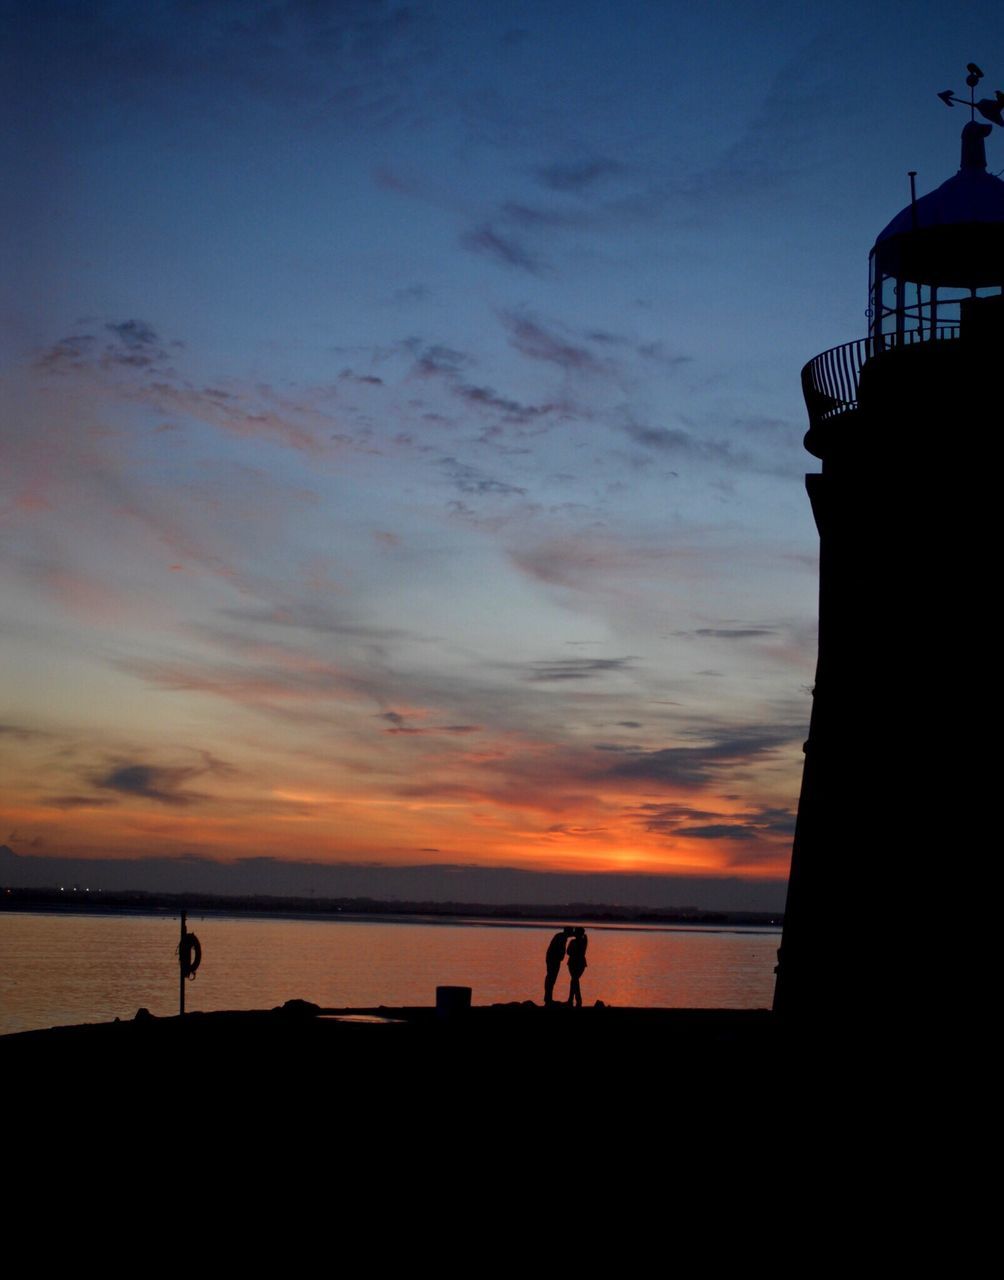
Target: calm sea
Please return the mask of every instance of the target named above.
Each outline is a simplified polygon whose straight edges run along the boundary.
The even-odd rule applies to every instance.
[[[204,960],[196,978],[186,985],[186,1007],[191,1010],[270,1008],[295,996],[330,1008],[433,1004],[437,984],[470,985],[475,1004],[542,998],[545,948],[558,924],[517,922],[311,919],[237,919],[191,915],[188,924],[201,940]],[[0,916],[0,1034],[57,1025],[131,1018],[141,1006],[162,1017],[178,1012],[177,917],[11,913]],[[585,1003],[601,1000],[619,1006],[766,1008],[771,1004],[779,930],[734,928],[589,926],[588,967],[581,983]],[[558,999],[567,993],[567,969],[555,989]]]

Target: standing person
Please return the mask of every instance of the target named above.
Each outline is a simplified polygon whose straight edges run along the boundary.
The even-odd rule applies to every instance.
[[[581,1007],[582,999],[579,981],[587,965],[586,952],[588,941],[587,936],[583,927],[578,927],[574,929],[572,938],[567,947],[567,957],[570,976],[570,990],[567,1004]]]
[[[553,991],[565,954],[567,939],[573,935],[573,929],[567,927],[554,935],[547,949],[546,956],[546,972],[544,992],[544,1000],[545,1006],[553,1005]]]

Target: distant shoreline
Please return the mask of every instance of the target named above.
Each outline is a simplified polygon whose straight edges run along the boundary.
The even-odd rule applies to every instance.
[[[512,904],[405,902],[364,899],[312,899],[252,896],[236,897],[196,894],[177,894],[50,889],[21,889],[7,887],[0,889],[0,912],[53,914],[177,916],[183,911],[202,916],[338,920],[478,925],[499,927],[572,922],[611,927],[645,926],[715,930],[739,927],[774,932],[781,929],[784,917],[779,913],[632,908],[591,904],[568,904],[558,907]]]

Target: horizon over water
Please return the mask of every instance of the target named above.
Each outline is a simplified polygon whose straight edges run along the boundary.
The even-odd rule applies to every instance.
[[[553,932],[565,922],[234,918],[191,914],[187,926],[200,937],[204,958],[196,980],[186,984],[186,1010],[268,1009],[297,997],[330,1008],[434,1004],[436,985],[470,985],[475,1005],[528,1000],[542,1004],[546,946]],[[78,1023],[132,1018],[141,1006],[162,1017],[178,1013],[178,916],[87,915],[5,912],[0,923],[0,1034]],[[582,981],[584,1003],[645,1007],[767,1008],[771,1005],[779,928],[588,924],[588,966]],[[569,984],[564,965],[555,996],[564,1000]]]

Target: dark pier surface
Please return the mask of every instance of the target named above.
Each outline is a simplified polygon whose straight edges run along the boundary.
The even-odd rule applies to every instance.
[[[108,1160],[126,1177],[164,1161],[187,1186],[186,1158],[269,1187],[265,1222],[283,1196],[328,1213],[329,1170],[344,1214],[338,1230],[370,1232],[383,1243],[404,1209],[440,1222],[444,1204],[478,1204],[478,1213],[494,1215],[493,1249],[523,1212],[535,1208],[540,1165],[554,1166],[559,1196],[574,1202],[586,1174],[596,1214],[657,1235],[665,1227],[667,1194],[691,1205],[673,1226],[709,1246],[721,1236],[723,1205],[753,1206],[769,1194],[818,1213],[822,1186],[844,1195],[846,1159],[855,1160],[854,1187],[873,1179],[868,1198],[884,1196],[891,1166],[904,1178],[938,1137],[942,1105],[981,1109],[989,1094],[969,1035],[946,1034],[943,1017],[863,1027],[844,1011],[822,1020],[811,1035],[788,1029],[767,1011],[554,1007],[525,1004],[482,1006],[444,1016],[431,1007],[324,1010],[293,1000],[278,1010],[215,1012],[55,1028],[0,1037],[0,1070],[8,1116],[25,1136],[17,1151],[37,1154],[43,1186],[51,1153],[88,1167]],[[592,1232],[591,1208],[580,1224]]]
[[[543,1006],[530,1004],[479,1006],[445,1015],[431,1007],[320,1010],[304,1002],[293,1001],[275,1010],[208,1012],[161,1018],[141,1015],[127,1021],[55,1028],[0,1037],[0,1072],[8,1083],[7,1099],[62,1097],[69,1090],[114,1110],[161,1111],[165,1105],[205,1125],[247,1114],[271,1133],[289,1110],[304,1109],[308,1131],[324,1116],[345,1136],[389,1139],[418,1122],[442,1126],[459,1139],[469,1126],[472,1138],[486,1122],[521,1131],[527,1126],[596,1124],[642,1132],[653,1116],[679,1134],[736,1123],[744,1128],[763,1106],[776,1115],[772,1099],[787,1073],[781,1029],[768,1011]]]
[[[741,1070],[748,1082],[775,1078],[782,1049],[781,1031],[769,1011],[543,1007],[529,1003],[475,1007],[445,1015],[432,1007],[327,1009],[294,1000],[281,1008],[267,1011],[224,1011],[160,1018],[141,1013],[129,1021],[61,1027],[0,1037],[0,1069],[27,1082],[52,1070],[97,1078],[166,1080],[194,1073],[239,1081],[279,1077],[298,1080],[298,1087],[315,1093],[335,1079],[361,1098],[418,1088],[442,1097],[471,1088],[507,1093],[553,1087],[565,1093],[593,1093],[599,1080],[629,1089],[664,1087],[668,1073],[700,1083]]]
[[[440,1085],[445,1075],[501,1085],[556,1076],[569,1088],[592,1088],[598,1076],[643,1087],[669,1076],[703,1087],[728,1079],[731,1088],[761,1086],[771,1093],[773,1082],[807,1075],[839,1081],[844,1091],[862,1076],[874,1082],[886,1068],[926,1076],[949,1065],[973,1070],[985,1053],[986,1024],[930,1011],[921,1016],[900,1011],[866,1022],[846,1009],[793,1028],[767,1010],[690,1009],[542,1006],[531,1002],[477,1006],[447,1013],[430,1006],[323,1009],[302,1000],[269,1010],[191,1012],[182,1017],[154,1017],[142,1009],[132,1020],[66,1026],[0,1036],[0,1068],[17,1076],[58,1065],[62,1071],[141,1071],[151,1076],[198,1068],[248,1077],[268,1070],[295,1073],[305,1082],[329,1078],[352,1079],[364,1093],[389,1077]]]
[[[514,1054],[586,1053],[607,1059],[659,1049],[697,1060],[727,1052],[773,1057],[778,1045],[778,1027],[769,1011],[589,1007],[574,1009],[561,1005],[549,1008],[527,1003],[475,1007],[445,1015],[432,1007],[392,1007],[325,1009],[300,1001],[292,1001],[274,1010],[195,1012],[179,1017],[158,1018],[141,1011],[133,1020],[59,1027],[0,1037],[0,1063],[13,1068],[17,1063],[45,1063],[55,1055],[83,1066],[108,1060],[152,1063],[191,1053],[211,1053],[219,1059],[274,1056],[310,1064],[323,1059],[348,1065],[354,1060],[371,1062],[390,1054],[396,1059],[429,1055],[491,1055],[494,1062]]]

